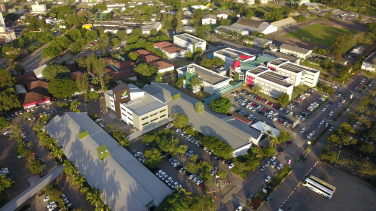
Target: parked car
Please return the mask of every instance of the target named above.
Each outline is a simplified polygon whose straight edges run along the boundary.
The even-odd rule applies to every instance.
[[[277,162],[273,162],[271,165],[272,169],[273,168],[276,166]]]
[[[264,164],[262,167],[261,165],[260,171],[264,171],[266,167],[265,166]]]
[[[234,163],[230,163],[229,165],[229,169],[231,169],[235,166]]]
[[[281,162],[277,167],[278,171],[279,170],[283,167],[283,164]]]
[[[269,177],[268,175],[265,179],[265,182],[269,182],[271,179],[270,175]]]

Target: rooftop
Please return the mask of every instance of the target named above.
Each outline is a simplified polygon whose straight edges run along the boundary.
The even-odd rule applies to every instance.
[[[297,52],[304,54],[307,54],[311,52],[312,50],[307,49],[296,46],[291,45],[284,43],[280,46],[280,49],[283,49],[281,48]]]
[[[186,33],[178,35],[176,35],[174,36],[174,40],[175,38],[179,38],[188,42],[193,43],[203,42],[205,41],[201,39]]]
[[[304,66],[298,65],[297,64],[288,62],[289,63],[286,63],[280,66],[280,68],[282,68],[288,70],[292,72],[298,73],[303,71],[304,73],[304,71],[313,73],[317,73],[320,71],[312,69]]]
[[[292,62],[296,62],[300,60],[300,58],[293,56],[278,52],[274,52],[268,49],[264,49],[266,50],[263,50],[263,53],[275,56],[276,57],[288,60]]]
[[[259,77],[283,86],[286,87],[290,87],[294,85],[286,82],[285,80],[290,77],[283,76],[277,73],[272,71],[267,71],[269,72],[262,73]]]
[[[216,73],[215,72],[200,66],[196,64],[192,63],[192,64],[179,68],[180,71],[186,72],[188,67],[194,67],[196,73],[198,77],[199,78],[213,85],[224,81],[229,80],[229,78],[227,77],[222,76]]]
[[[163,50],[171,54],[174,53],[178,53],[182,51],[184,51],[186,50],[170,42],[166,41],[162,42],[154,43],[154,46]]]
[[[267,55],[257,56],[256,60],[241,62],[241,69],[244,71],[249,70],[261,65],[264,65],[269,62],[275,60],[275,58]]]
[[[228,14],[228,11],[226,10],[216,10],[215,13],[216,15],[227,14]]]
[[[169,188],[124,148],[119,145],[110,135],[101,128],[85,113],[66,112],[63,116],[56,116],[45,126],[50,136],[59,140],[59,146],[62,146],[65,154],[69,160],[73,161],[78,168],[79,172],[84,175],[90,185],[100,190],[106,204],[113,208],[111,210],[147,210],[146,206],[154,202],[157,206],[163,201],[164,197],[172,192]],[[97,153],[97,147],[106,145],[111,155],[104,160],[100,160]],[[88,130],[89,135],[81,140],[78,138],[78,134]]]
[[[174,67],[174,65],[170,62],[167,60],[160,57],[153,53],[143,49],[140,49],[136,51],[139,55],[141,59],[145,61],[148,65],[154,65],[156,66],[158,70],[165,69],[170,67]]]
[[[279,130],[271,126],[260,121],[250,126],[252,127],[259,131],[265,133],[266,135],[268,130],[272,131],[273,137],[277,137],[279,134],[280,133]]]
[[[115,80],[118,81],[118,80],[127,79],[133,76],[132,71],[129,69],[125,69],[120,71],[114,72],[110,72],[109,75],[110,76]]]
[[[280,59],[276,59],[274,60],[269,62],[269,64],[272,64],[277,66],[285,63],[288,62],[287,60],[279,58]]]
[[[373,53],[366,58],[363,62],[374,64],[376,64],[376,52]]]
[[[36,74],[34,75],[38,75],[42,74],[43,70],[48,66],[45,64],[44,64],[39,67],[33,70],[33,72]]]
[[[225,48],[214,52],[221,55],[235,59],[237,58],[238,59],[241,61],[246,60],[245,58],[239,56],[242,55],[246,57],[255,57],[255,56],[249,53],[248,53],[231,48]]]
[[[257,28],[263,23],[265,22],[249,19],[245,18],[241,18],[235,23],[242,25],[248,26],[250,27]]]
[[[216,15],[210,14],[204,14],[202,18],[203,19],[212,19],[216,20],[217,19]]]

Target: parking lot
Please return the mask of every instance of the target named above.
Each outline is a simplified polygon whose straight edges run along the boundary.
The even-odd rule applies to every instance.
[[[294,192],[282,207],[283,210],[304,210],[308,211],[319,210],[331,211],[344,210],[358,210],[369,211],[373,210],[376,205],[375,196],[376,198],[376,192],[374,191],[374,187],[348,175],[334,168],[319,162],[311,172],[307,176],[313,175],[336,187],[336,190],[330,200],[309,189],[301,184],[297,188]]]

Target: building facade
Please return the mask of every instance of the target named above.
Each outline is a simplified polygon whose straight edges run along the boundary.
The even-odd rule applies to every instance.
[[[303,66],[288,61],[288,60],[281,59],[277,59],[267,63],[267,67],[272,70],[275,71],[284,76],[290,76],[290,81],[289,83],[293,84],[295,86],[302,85],[306,85],[310,87],[315,87],[319,79],[320,71]]]
[[[106,106],[115,112],[117,117],[128,124],[139,130],[141,130],[146,127],[149,127],[158,123],[168,118],[168,109],[167,105],[156,98],[140,89],[132,84],[121,83],[113,89],[106,92],[105,93]]]
[[[2,13],[1,11],[0,13],[0,43],[8,43],[13,41],[17,39],[14,31],[12,30],[7,30]]]
[[[215,25],[217,20],[217,17],[215,15],[209,14],[205,14],[202,18],[202,25]]]
[[[155,48],[158,49],[162,50],[163,53],[166,54],[169,59],[181,58],[185,57],[185,53],[188,51],[184,49],[175,45],[174,44],[167,41],[162,42],[154,43]]]
[[[32,12],[30,13],[37,14],[43,14],[47,12],[47,9],[46,4],[40,4],[40,6],[38,2],[37,1],[35,5],[31,5],[32,9]]]
[[[288,76],[283,76],[265,67],[260,66],[255,68],[254,68],[246,72],[246,80],[247,86],[252,87],[258,86],[262,87],[262,88],[261,92],[274,98],[278,99],[278,98],[281,93],[285,93],[289,95],[290,99],[291,99],[292,94],[293,90],[293,85],[289,83],[290,77]]]
[[[189,51],[194,52],[195,52],[197,48],[201,48],[204,52],[206,49],[206,41],[202,39],[198,38],[187,33],[185,33],[178,35],[174,35],[173,39],[173,43]]]
[[[312,50],[307,49],[283,43],[280,47],[280,52],[283,53],[290,55],[296,56],[297,57],[303,59],[303,60],[307,58],[307,56],[311,54],[312,52]]]
[[[376,56],[376,52],[373,53],[365,59],[362,63],[361,69],[368,71],[375,72]]]

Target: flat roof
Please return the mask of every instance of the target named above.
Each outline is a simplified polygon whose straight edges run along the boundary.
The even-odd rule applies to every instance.
[[[84,112],[77,113],[73,112],[67,112],[62,116],[56,116],[45,126],[50,136],[59,140],[59,146],[62,146],[65,154],[69,160],[73,161],[78,168],[80,174],[84,175],[90,185],[100,190],[106,204],[114,210],[149,210],[145,207],[154,201],[157,207],[163,201],[164,197],[172,192],[164,183],[151,172],[106,132],[101,128]],[[110,152],[110,156],[103,160],[100,160],[97,153],[97,148],[105,144]],[[85,131],[89,131],[89,135],[82,139],[78,139],[78,134]]]
[[[173,36],[176,37],[191,43],[203,42],[205,41],[201,39],[191,35],[187,33],[182,34]]]
[[[272,71],[269,71],[264,73],[258,76],[262,78],[263,78],[269,81],[271,81],[278,84],[286,87],[290,87],[294,85],[289,83],[288,83],[284,81],[283,80],[289,77],[285,77],[276,73]]]
[[[173,114],[176,113],[185,113],[189,119],[191,125],[193,125],[196,130],[206,135],[212,135],[227,143],[235,150],[250,144],[248,141],[252,136],[255,140],[260,137],[261,133],[255,129],[251,128],[232,117],[233,120],[236,120],[234,124],[231,124],[221,118],[229,117],[227,115],[214,113],[208,105],[204,104],[205,110],[198,114],[195,111],[194,105],[199,101],[164,83],[156,83],[152,82],[152,84],[144,86],[144,90],[158,97],[166,100],[168,105],[169,113]],[[171,100],[171,96],[178,94],[180,93],[180,98],[176,100]],[[241,123],[242,126],[237,125]]]
[[[215,53],[228,57],[235,59],[237,58],[238,59],[241,61],[247,60],[245,59],[240,57],[240,55],[248,56],[251,57],[255,57],[255,56],[249,53],[248,53],[231,48],[224,48],[226,49],[222,49],[214,52]]]
[[[269,70],[268,68],[260,66],[254,68],[248,71],[253,74],[258,75],[261,73]]]
[[[264,133],[267,134],[267,131],[270,130],[272,131],[274,137],[277,137],[280,133],[281,132],[277,129],[267,124],[260,121],[250,126],[252,127],[259,131]]]
[[[293,51],[301,53],[306,54],[310,53],[312,51],[309,49],[307,49],[292,45],[284,43],[279,47],[282,48],[287,49]]]
[[[277,65],[277,66],[282,64],[288,62],[288,61],[284,59],[278,58],[279,59],[274,60],[268,63],[271,63],[269,64]]]
[[[182,71],[186,72],[188,67],[194,67],[196,73],[198,77],[199,78],[209,83],[214,85],[224,81],[229,80],[229,78],[220,75],[215,72],[200,66],[196,64],[192,63],[192,64],[179,68]]]
[[[320,72],[318,70],[310,69],[310,68],[295,64],[296,63],[287,62],[289,63],[285,63],[279,67],[290,71],[293,72],[300,73],[298,72],[306,71],[314,73]]]
[[[296,62],[300,60],[300,58],[293,56],[278,52],[274,52],[268,49],[266,49],[262,52],[265,54],[274,55],[275,57],[279,57],[283,59],[286,59],[292,62]]]
[[[261,65],[262,64],[275,60],[275,58],[268,55],[257,56],[256,60],[241,62],[241,69],[243,70],[247,70],[252,69],[256,67]]]

